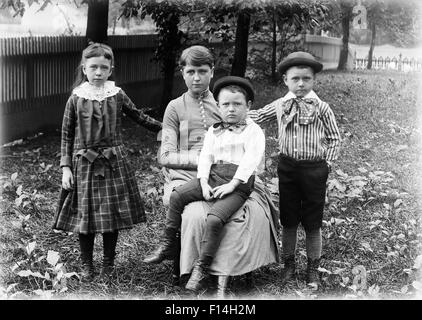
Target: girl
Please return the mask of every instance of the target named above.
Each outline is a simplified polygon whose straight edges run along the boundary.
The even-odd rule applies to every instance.
[[[55,216],[53,228],[78,233],[80,245],[82,265],[82,280],[90,280],[94,277],[93,255],[95,233],[103,233],[103,251],[104,255],[101,273],[103,277],[109,276],[113,270],[118,230],[130,228],[135,224],[146,220],[143,204],[132,169],[127,162],[121,134],[122,113],[126,114],[139,124],[157,133],[161,128],[161,123],[153,119],[137,109],[123,90],[108,80],[114,67],[114,56],[111,47],[98,43],[91,43],[82,53],[82,59],[77,71],[77,76],[72,93],[66,104],[62,126],[61,151],[60,167],[63,171],[59,208]]]

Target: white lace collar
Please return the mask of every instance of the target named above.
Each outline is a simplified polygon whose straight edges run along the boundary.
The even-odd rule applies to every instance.
[[[321,101],[321,100],[316,93],[312,90],[302,98],[307,99],[311,98],[315,99],[319,101]],[[284,102],[292,98],[296,98],[296,95],[290,91],[282,98]]]
[[[99,88],[93,85],[89,84],[89,82],[85,82],[80,85],[73,90],[73,94],[75,94],[79,97],[84,98],[90,100],[96,100],[100,102],[109,97],[113,96],[119,92],[120,88],[115,85],[114,81],[105,81],[104,86]]]

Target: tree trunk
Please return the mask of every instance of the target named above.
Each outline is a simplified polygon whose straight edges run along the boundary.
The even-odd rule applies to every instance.
[[[352,14],[352,12],[351,7],[347,6],[348,5],[343,5],[342,8],[342,21],[341,19],[343,32],[342,43],[342,48],[340,52],[340,54],[338,66],[337,70],[346,70],[347,68],[347,62],[349,47],[348,48],[349,41],[350,21]]]
[[[277,53],[277,25],[276,12],[274,9],[273,13],[272,38],[272,61],[271,70],[273,84],[277,82],[277,61],[276,57]]]
[[[376,34],[376,25],[373,21],[373,23],[371,23],[371,40],[370,47],[368,55],[368,60],[367,69],[371,69],[372,67],[372,62],[373,52],[375,44]]]
[[[163,72],[163,85],[161,99],[160,106],[159,110],[154,113],[158,117],[162,117],[168,104],[172,98],[173,85],[176,65],[176,54],[174,54],[173,59],[168,58],[164,61]]]
[[[250,24],[250,13],[246,11],[241,11],[238,16],[237,21],[236,33],[235,46],[234,58],[231,71],[231,75],[243,77],[245,74],[247,64],[248,46],[248,40]]]
[[[172,19],[167,20],[167,24],[166,31],[164,35],[164,47],[163,49],[165,53],[163,57],[163,61],[162,70],[164,78],[163,81],[163,87],[161,97],[160,107],[157,113],[157,116],[163,116],[166,108],[172,97],[173,86],[174,80],[175,71],[177,64],[177,53],[181,46],[181,34],[178,27],[179,18],[174,15]]]
[[[88,0],[88,10],[87,23],[86,36],[87,42],[91,41],[96,42],[106,42],[107,40],[108,18],[109,0]]]

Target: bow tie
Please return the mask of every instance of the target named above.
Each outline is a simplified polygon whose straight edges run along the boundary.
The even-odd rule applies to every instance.
[[[218,135],[227,130],[237,133],[238,133],[242,132],[245,128],[247,124],[245,120],[244,120],[237,123],[219,122],[214,124],[213,127],[213,133],[217,135]]]
[[[313,123],[315,119],[316,109],[318,103],[318,99],[308,98],[304,99],[298,98],[293,98],[285,101],[283,105],[283,110],[284,116],[282,119],[285,124],[286,125],[291,122],[294,116],[299,112],[299,125],[307,125]]]

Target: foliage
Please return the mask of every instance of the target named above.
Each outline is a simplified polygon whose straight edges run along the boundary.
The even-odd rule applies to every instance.
[[[14,12],[14,17],[19,16],[17,15],[23,16],[25,12],[25,2],[20,0],[1,0],[0,6],[0,10],[1,9],[11,8]],[[39,4],[39,0],[28,0],[28,6],[31,6],[34,2],[38,4]],[[51,4],[51,0],[44,0],[43,3],[42,8],[45,8],[50,2]]]
[[[141,18],[145,17],[146,14],[150,15],[156,24],[158,35],[158,41],[155,58],[166,66],[167,61],[171,60],[171,64],[174,65],[175,58],[182,45],[182,41],[185,36],[178,26],[179,25],[181,16],[188,14],[187,13],[187,4],[183,2],[159,1],[147,1],[144,6],[140,7],[141,11]],[[133,15],[137,14],[136,8],[129,12]]]
[[[247,10],[251,16],[250,39],[260,43],[258,45],[248,47],[248,69],[245,75],[250,78],[262,78],[275,73],[276,64],[289,53],[299,49],[303,50],[303,40],[299,35],[307,29],[317,26],[327,13],[328,7],[324,1],[255,1],[251,2],[221,1],[213,1],[208,7],[207,13],[203,19],[203,25],[202,30],[213,39],[221,40],[223,43],[234,40],[235,36],[236,20],[237,14],[240,9]],[[223,55],[218,58],[225,58],[228,66],[233,63],[234,55],[233,51],[224,47]],[[274,19],[278,28],[276,43],[277,49],[275,58],[271,49],[273,39]]]
[[[18,16],[22,17],[25,13],[27,7],[31,7],[35,3],[41,6],[36,12],[42,11],[50,5],[54,5],[53,1],[54,2],[58,3],[58,1],[50,0],[0,0],[0,10],[8,8],[12,10],[14,17]],[[75,25],[71,23],[69,17],[68,13],[64,11],[61,7],[57,5],[58,10],[60,11],[67,25],[67,27],[62,35],[69,36],[75,35],[79,35],[79,33],[75,31]],[[79,4],[76,0],[73,0],[73,2],[78,9],[82,4],[87,3],[87,0],[79,0]]]
[[[64,263],[59,263],[60,255],[57,251],[49,250],[46,255],[44,251],[37,249],[36,241],[23,244],[21,248],[25,255],[23,259],[18,261],[12,266],[11,270],[15,275],[16,282],[10,285],[5,289],[3,294],[8,298],[20,298],[27,297],[34,294],[42,298],[50,298],[54,295],[62,294],[68,290],[68,282],[70,278],[74,277],[78,278],[80,276],[75,272],[67,272],[66,267]]]
[[[383,33],[384,38],[388,38],[388,42],[398,46],[411,46],[416,44],[420,39],[420,27],[419,23],[420,15],[420,10],[415,1],[411,1],[401,2],[389,0],[371,0],[363,3],[367,8],[367,17],[370,25],[374,25]]]

